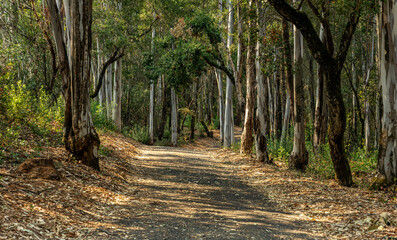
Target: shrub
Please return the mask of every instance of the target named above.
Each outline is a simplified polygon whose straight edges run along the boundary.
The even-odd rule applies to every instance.
[[[149,136],[148,129],[145,125],[144,127],[138,126],[137,125],[129,129],[128,128],[124,129],[123,133],[124,135],[133,139],[144,144],[147,144],[149,141]]]
[[[96,101],[91,101],[91,112],[93,120],[94,126],[98,128],[102,128],[107,129],[111,131],[115,131],[117,129],[116,128],[112,119],[108,119],[107,116],[106,108],[102,106]]]

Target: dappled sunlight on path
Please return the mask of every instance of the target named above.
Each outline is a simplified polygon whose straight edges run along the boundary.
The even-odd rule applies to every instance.
[[[147,211],[132,213],[130,219],[119,220],[118,224],[129,226],[133,225],[140,228],[131,233],[131,238],[144,239],[264,239],[308,239],[321,238],[321,236],[313,236],[303,227],[297,216],[275,211],[272,204],[268,201],[266,196],[251,187],[233,173],[233,169],[227,164],[219,162],[208,152],[187,149],[151,146],[143,146],[137,160],[141,161],[139,168],[148,174],[139,176],[136,183],[139,190],[137,197],[148,205]]]

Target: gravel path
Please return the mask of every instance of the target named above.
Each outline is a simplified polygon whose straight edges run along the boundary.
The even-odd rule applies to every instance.
[[[266,239],[319,239],[319,237],[311,235],[310,231],[303,228],[303,223],[298,220],[298,216],[276,211],[274,204],[269,202],[267,197],[250,186],[242,179],[236,176],[232,163],[223,163],[215,158],[210,151],[200,151],[187,149],[152,146],[143,146],[137,159],[142,165],[137,168],[146,173],[139,176],[137,184],[139,188],[136,197],[148,204],[139,211],[132,212],[130,218],[120,219],[112,223],[131,230],[127,232],[123,231],[123,236],[117,235],[117,229],[112,236],[107,236],[108,239],[117,239],[121,238],[132,239]]]

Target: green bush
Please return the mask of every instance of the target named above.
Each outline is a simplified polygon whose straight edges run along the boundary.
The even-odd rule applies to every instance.
[[[147,144],[149,141],[149,136],[148,129],[145,125],[145,127],[138,126],[134,126],[134,127],[127,129],[129,128],[125,128],[123,132],[124,135],[133,139],[144,144]]]
[[[377,165],[378,153],[377,151],[371,152],[366,152],[365,148],[359,148],[355,151],[351,152],[349,156],[349,161],[351,166],[352,172],[362,172],[369,173],[375,170],[376,170]]]
[[[0,93],[1,110],[0,119],[0,158],[13,153],[13,148],[19,148],[28,144],[26,138],[27,134],[31,132],[41,137],[41,140],[35,142],[35,144],[40,146],[48,143],[48,138],[54,136],[54,133],[61,133],[62,129],[64,108],[64,104],[62,100],[58,100],[56,105],[52,100],[51,96],[42,89],[34,93],[28,90],[26,86],[20,81],[15,84],[4,85]],[[35,148],[35,146],[31,146],[30,147]]]
[[[306,171],[309,173],[314,174],[314,175],[323,179],[329,179],[333,178],[335,174],[334,171],[332,160],[330,155],[329,146],[328,144],[325,144],[318,147],[315,151],[311,142],[307,142],[306,144],[306,148],[309,153],[309,162]]]
[[[102,106],[96,101],[91,101],[91,112],[93,120],[94,126],[98,128],[100,128],[107,129],[111,131],[115,131],[117,129],[116,128],[112,119],[108,119],[107,116],[106,108]]]

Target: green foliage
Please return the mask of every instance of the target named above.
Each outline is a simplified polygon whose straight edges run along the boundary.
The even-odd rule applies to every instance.
[[[319,146],[317,150],[315,152],[312,146],[311,142],[307,142],[306,147],[309,153],[309,163],[307,167],[307,172],[316,176],[317,177],[324,179],[331,179],[334,177],[335,173],[333,166],[332,160],[330,154],[329,146],[330,145],[326,144]]]
[[[292,152],[293,146],[293,127],[288,128],[288,132],[284,141],[281,145],[281,140],[270,137],[266,138],[268,139],[268,148],[269,154],[272,159],[275,159],[280,161],[287,162],[290,154]]]
[[[98,102],[94,101],[92,101],[91,104],[91,111],[93,122],[95,127],[99,128],[103,128],[109,130],[114,131],[117,129],[116,128],[113,121],[112,120],[107,118],[106,112],[106,108],[101,106]]]
[[[143,127],[136,125],[131,128],[125,128],[123,131],[123,135],[124,135],[133,139],[144,144],[147,144],[149,141],[149,135],[148,128],[145,126]]]
[[[200,12],[194,16],[189,22],[189,26],[192,31],[192,35],[196,37],[202,37],[206,36],[208,38],[210,45],[214,45],[218,44],[222,42],[221,33],[219,28],[214,18],[210,17],[207,13],[203,12]]]
[[[62,99],[58,99],[58,104],[55,104],[51,97],[42,89],[34,94],[28,90],[26,86],[19,81],[14,85],[5,85],[3,89],[6,94],[1,98],[3,114],[0,117],[0,148],[0,158],[7,156],[15,159],[19,158],[19,153],[13,152],[14,148],[27,147],[27,132],[33,133],[42,138],[35,142],[35,150],[42,151],[41,145],[46,145],[49,137],[53,137],[54,133],[60,135],[62,130],[64,107]],[[10,151],[12,153],[5,154]]]
[[[230,149],[231,147],[231,150],[237,153],[241,152],[240,151],[241,146],[241,142],[239,141],[234,141],[236,142],[232,143]]]
[[[376,170],[378,156],[378,152],[377,151],[371,152],[366,152],[365,148],[359,148],[351,152],[349,156],[349,160],[351,165],[351,169],[353,173],[356,172],[362,172],[369,173],[375,170]]]

